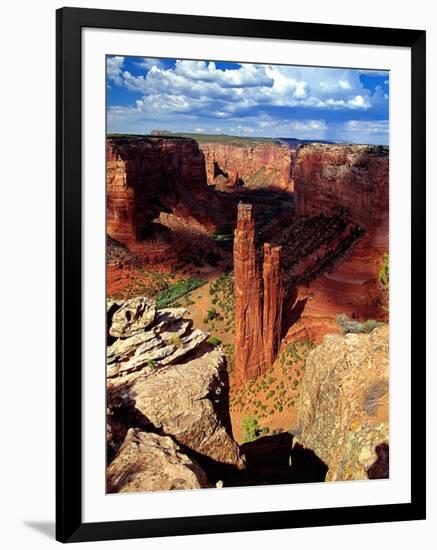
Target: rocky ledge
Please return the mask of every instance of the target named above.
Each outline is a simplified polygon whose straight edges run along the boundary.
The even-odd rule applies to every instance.
[[[117,455],[108,468],[108,492],[142,492],[158,490],[193,489],[201,488],[210,486],[204,472],[196,462],[188,457],[170,437],[165,437],[130,428]]]
[[[389,329],[386,325],[377,328],[370,334],[326,335],[322,344],[314,349],[308,357],[304,376],[302,382],[300,400],[300,426],[293,444],[312,450],[328,467],[326,481],[345,480],[357,480],[388,477],[388,466],[389,425],[388,421]]]
[[[243,464],[237,443],[233,440],[228,410],[228,385],[225,356],[220,348],[215,348],[206,342],[210,335],[192,327],[192,322],[184,318],[185,310],[181,308],[157,310],[153,301],[140,297],[125,301],[107,301],[108,321],[107,373],[108,491],[145,491],[206,486],[207,480],[196,460],[242,468]],[[176,476],[184,480],[178,487],[174,486],[172,475],[167,475],[170,469],[172,473],[182,470],[188,475]],[[143,451],[157,457],[156,461],[143,455]],[[167,466],[155,470],[154,461]],[[156,473],[162,470],[162,477]]]

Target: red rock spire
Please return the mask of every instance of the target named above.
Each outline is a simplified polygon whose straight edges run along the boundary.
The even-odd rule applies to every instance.
[[[284,292],[281,268],[281,247],[274,247],[269,244],[264,245],[263,279],[262,281],[256,262],[255,237],[255,226],[252,205],[239,202],[237,224],[234,237],[234,264],[236,323],[235,357],[237,381],[242,384],[249,379],[263,374],[276,358],[279,348],[281,336],[282,314]],[[264,301],[262,297],[262,288],[264,292]]]
[[[235,288],[236,325],[235,346],[235,361],[237,378],[239,382],[244,382],[250,378],[258,376],[264,369],[262,330],[261,280],[256,263],[255,236],[255,226],[252,207],[250,204],[239,203],[237,223],[234,238],[234,266]]]
[[[265,243],[264,248],[263,271],[263,329],[264,357],[267,367],[272,365],[277,356],[279,349],[281,340],[282,316],[284,293],[283,278],[281,266],[281,247]]]

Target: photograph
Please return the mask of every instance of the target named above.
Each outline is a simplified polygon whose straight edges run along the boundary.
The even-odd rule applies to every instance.
[[[193,489],[220,489],[267,485],[380,480],[390,478],[389,457],[390,431],[389,291],[390,280],[389,211],[390,71],[383,67],[333,67],[253,63],[230,60],[155,58],[113,53],[106,58],[106,494],[162,492]]]

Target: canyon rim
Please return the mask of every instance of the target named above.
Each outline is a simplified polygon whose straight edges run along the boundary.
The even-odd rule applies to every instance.
[[[236,487],[276,484],[382,479],[389,477],[389,75],[386,71],[343,68],[304,67],[203,60],[159,59],[110,55],[107,59],[106,211],[107,248],[106,255],[107,366],[106,371],[107,493],[122,493]]]

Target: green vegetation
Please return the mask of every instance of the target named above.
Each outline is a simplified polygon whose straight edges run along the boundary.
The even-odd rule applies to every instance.
[[[232,272],[227,271],[227,273],[223,274],[210,284],[209,293],[211,297],[211,301],[214,307],[209,310],[205,319],[205,323],[211,320],[211,315],[214,315],[213,319],[217,319],[220,321],[224,321],[223,331],[228,332],[233,331],[234,327],[235,313],[234,288],[234,282]]]
[[[189,279],[187,280],[180,280],[174,283],[169,284],[167,288],[158,294],[156,298],[158,308],[164,308],[174,303],[175,301],[189,292],[204,285],[205,281],[201,279]]]
[[[212,236],[213,239],[218,242],[223,241],[233,241],[233,234],[232,230],[225,230],[227,231],[221,230],[217,230]]]
[[[368,334],[378,327],[383,325],[384,323],[371,319],[366,321],[362,323],[353,319],[349,319],[346,314],[342,313],[337,316],[336,321],[339,326],[344,334],[351,333],[357,334],[360,333],[364,333]]]
[[[249,415],[244,417],[242,422],[243,434],[243,439],[244,443],[251,442],[266,434],[270,431],[268,427],[262,428],[259,425],[259,421],[258,416],[251,416]]]
[[[182,346],[182,342],[180,336],[176,335],[175,335],[170,338],[170,342],[174,345],[178,347],[180,347]]]
[[[214,346],[217,346],[221,344],[223,342],[220,339],[214,336],[212,336],[206,341],[210,344]]]
[[[277,362],[262,375],[247,382],[243,387],[232,388],[230,396],[230,406],[232,411],[244,413],[249,417],[255,416],[260,421],[267,422],[272,415],[285,413],[285,421],[291,408],[292,410],[298,401],[301,381],[304,374],[306,362],[308,355],[315,345],[311,340],[294,341],[283,347]]]
[[[217,318],[219,314],[215,308],[210,308],[207,312],[207,313],[206,317],[208,321],[211,320],[213,320]]]
[[[174,133],[173,136],[178,137],[185,137],[195,139],[199,143],[223,143],[235,146],[241,146],[254,145],[258,143],[274,143],[276,140],[269,138],[258,137],[254,138],[235,136],[224,134],[177,133]]]
[[[390,291],[389,290],[389,257],[388,253],[385,253],[383,257],[383,263],[380,270],[378,277],[379,281],[386,292]]]

